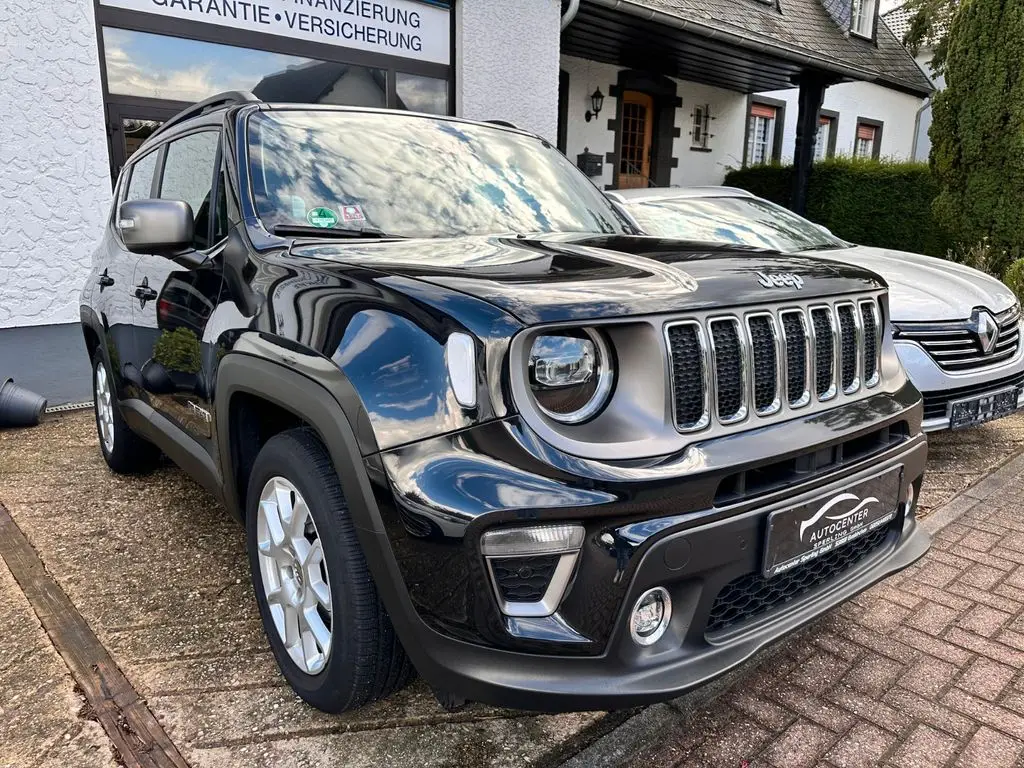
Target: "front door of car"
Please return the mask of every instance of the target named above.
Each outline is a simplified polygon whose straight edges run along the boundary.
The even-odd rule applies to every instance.
[[[136,357],[133,309],[134,295],[133,278],[139,256],[127,249],[118,232],[118,215],[114,215],[108,235],[103,240],[104,253],[100,254],[93,276],[95,284],[90,286],[93,306],[99,314],[103,325],[110,369],[119,400],[141,398],[141,390],[133,373],[132,363]],[[115,191],[118,196],[118,203],[152,197],[160,155],[158,148],[136,159],[122,183]]]
[[[215,255],[226,235],[226,218],[216,200],[219,192],[219,130],[202,130],[168,142],[154,196],[189,203],[195,219],[194,249],[207,259],[201,266],[192,269],[164,256],[143,253],[136,262],[132,284],[136,359],[134,363],[145,401],[171,424],[158,420],[156,426],[181,430],[192,439],[205,444],[213,437],[212,378],[216,360],[212,340],[207,337],[207,325],[222,296],[223,274]]]

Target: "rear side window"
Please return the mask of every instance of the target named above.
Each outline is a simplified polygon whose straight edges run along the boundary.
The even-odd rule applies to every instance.
[[[159,155],[159,149],[143,157],[132,166],[130,179],[125,200],[127,201],[150,198],[153,179],[155,174],[156,166]]]
[[[159,197],[163,199],[182,200],[191,206],[195,221],[195,232],[194,247],[200,251],[209,247],[211,199],[219,138],[219,132],[203,131],[171,142],[167,149]]]

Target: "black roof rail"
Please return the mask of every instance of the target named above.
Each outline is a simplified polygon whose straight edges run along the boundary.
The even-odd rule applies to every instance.
[[[170,118],[148,137],[147,141],[157,136],[177,124],[223,107],[232,106],[238,104],[254,102],[261,102],[259,98],[249,91],[229,91],[212,96],[189,107]]]
[[[517,130],[522,130],[521,128],[512,122],[500,119],[489,119],[483,121],[483,122]]]

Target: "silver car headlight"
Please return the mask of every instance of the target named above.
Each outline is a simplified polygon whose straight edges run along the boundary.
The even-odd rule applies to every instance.
[[[593,328],[565,330],[538,335],[533,341],[528,360],[528,377],[532,395],[540,411],[550,418],[564,424],[579,424],[596,416],[606,404],[611,394],[614,381],[614,368],[609,346],[602,335]]]

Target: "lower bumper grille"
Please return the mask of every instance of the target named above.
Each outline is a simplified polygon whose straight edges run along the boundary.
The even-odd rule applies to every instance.
[[[924,413],[923,418],[927,420],[947,416],[948,406],[951,401],[981,396],[987,393],[1011,386],[1024,386],[1024,373],[975,385],[947,390],[921,393],[923,397]]]
[[[844,572],[879,548],[888,536],[890,528],[885,527],[868,534],[817,559],[795,568],[773,579],[766,579],[759,573],[750,573],[733,580],[724,587],[714,602],[706,629],[708,634],[723,630],[758,616],[807,592],[829,581]]]

